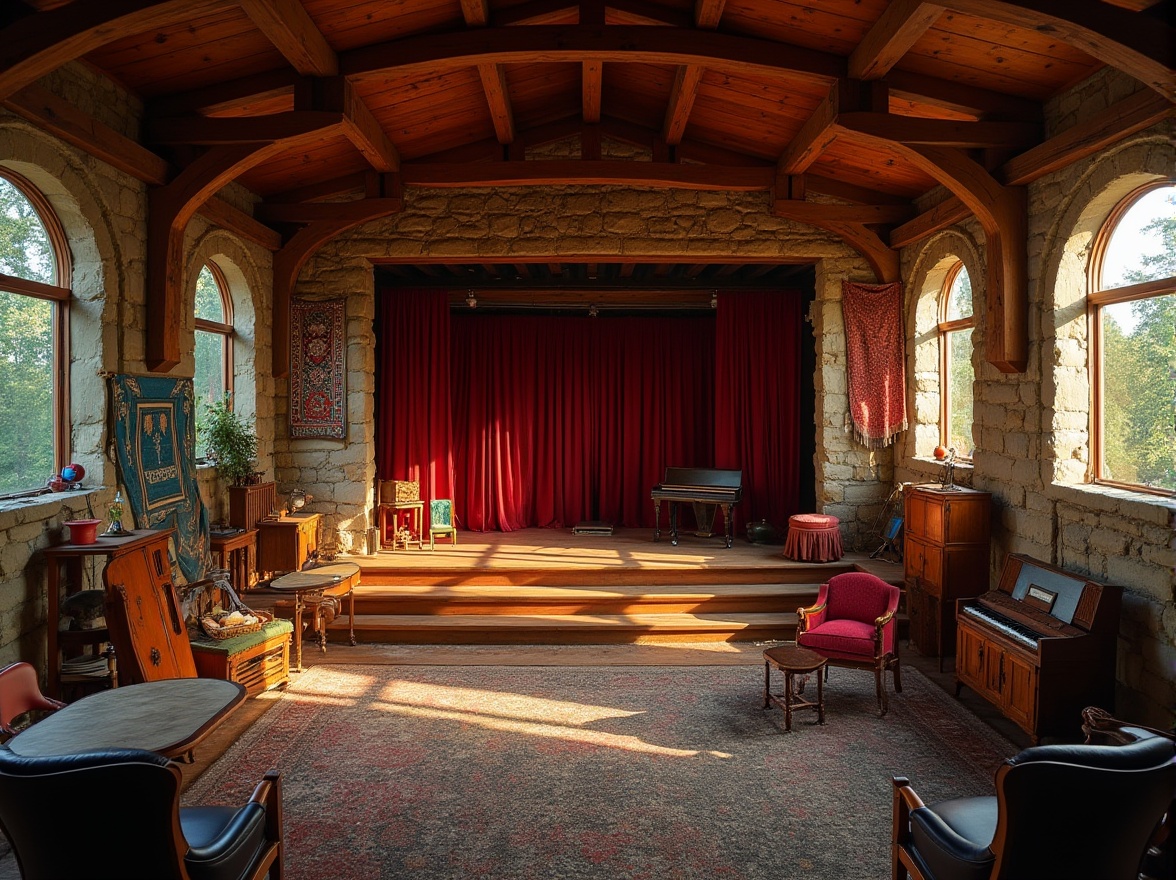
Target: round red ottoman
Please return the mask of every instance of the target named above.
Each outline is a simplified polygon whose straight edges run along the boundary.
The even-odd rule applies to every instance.
[[[842,557],[843,551],[838,518],[832,515],[818,514],[798,514],[790,517],[787,537],[783,555],[787,558],[798,561],[815,562],[830,562],[838,560]]]

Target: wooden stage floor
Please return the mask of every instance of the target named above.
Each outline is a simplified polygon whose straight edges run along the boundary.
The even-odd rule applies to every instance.
[[[851,564],[891,581],[902,576],[902,563],[870,559],[867,553],[848,553],[837,563],[820,564],[796,562],[782,557],[783,545],[756,545],[738,536],[729,550],[720,537],[702,538],[684,534],[676,548],[665,534],[655,543],[651,529],[617,529],[612,536],[577,536],[568,529],[531,528],[509,532],[459,532],[458,545],[438,542],[435,549],[382,550],[373,555],[339,556],[339,561],[357,562],[361,569],[454,570],[534,569],[548,571],[581,571],[693,569],[779,569],[840,570]]]

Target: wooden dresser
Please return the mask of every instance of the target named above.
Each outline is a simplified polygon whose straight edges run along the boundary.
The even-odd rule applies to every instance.
[[[989,560],[991,497],[989,493],[964,488],[946,489],[932,485],[909,487],[904,494],[904,569],[911,646],[921,654],[939,657],[941,671],[943,657],[955,654],[956,631],[955,620],[956,599],[976,597],[989,589]]]

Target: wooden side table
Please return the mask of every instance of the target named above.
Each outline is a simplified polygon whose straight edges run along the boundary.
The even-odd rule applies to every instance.
[[[360,567],[353,563],[337,563],[285,575],[271,582],[270,589],[276,592],[292,594],[293,599],[285,610],[289,610],[293,624],[293,657],[291,661],[292,671],[302,672],[302,641],[303,615],[308,609],[312,610],[318,631],[319,650],[326,652],[326,623],[320,615],[320,606],[324,596],[349,599],[350,644],[354,646],[356,642],[354,632],[354,586],[359,582]],[[284,603],[280,602],[275,604],[275,613]]]
[[[775,705],[785,712],[785,731],[791,731],[793,712],[798,709],[813,708],[817,711],[819,724],[824,724],[823,673],[827,660],[815,652],[799,646],[788,645],[766,649],[763,654],[765,663],[764,708]],[[817,693],[815,701],[810,701],[800,696],[803,688],[803,677],[798,688],[795,679],[795,675],[805,675],[816,672]],[[770,692],[770,673],[773,665],[784,674],[784,691],[777,696]]]
[[[210,538],[210,547],[216,566],[229,571],[231,584],[238,592],[243,592],[255,586],[258,580],[257,567],[257,553],[258,531],[255,527],[235,534],[212,534]]]
[[[381,547],[393,550],[404,549],[414,546],[418,549],[423,549],[423,517],[424,501],[417,500],[386,503],[382,502],[379,506],[379,526]],[[400,511],[407,511],[408,529],[410,537],[402,540],[397,534],[400,520]],[[388,534],[390,525],[392,532]]]

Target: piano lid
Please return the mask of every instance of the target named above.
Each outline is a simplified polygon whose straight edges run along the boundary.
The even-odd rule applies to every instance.
[[[715,489],[740,489],[742,482],[742,470],[731,470],[708,468],[693,468],[667,467],[661,488],[670,487]]]

